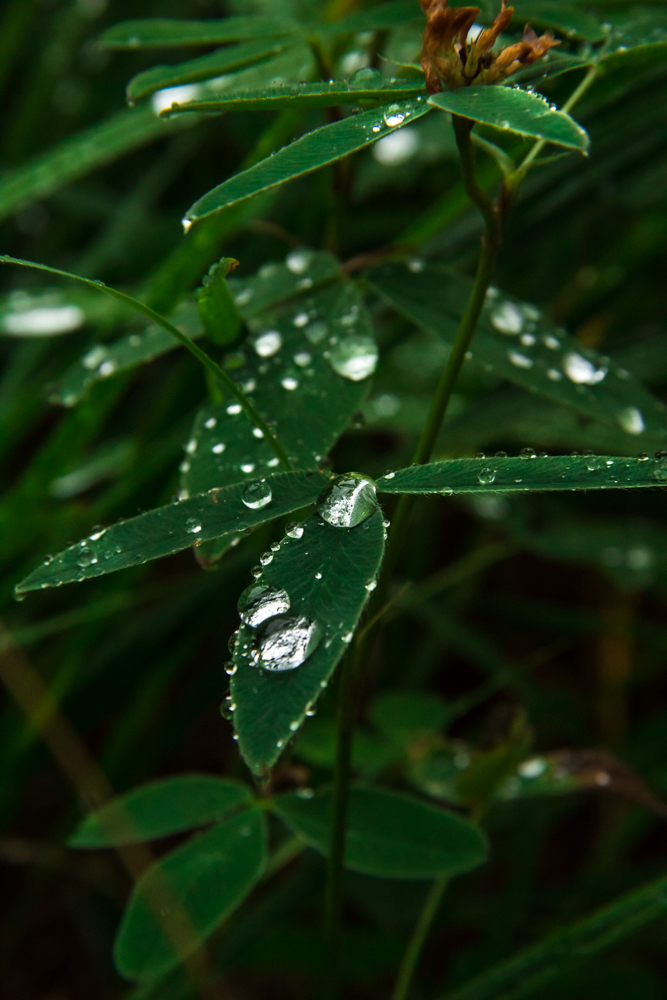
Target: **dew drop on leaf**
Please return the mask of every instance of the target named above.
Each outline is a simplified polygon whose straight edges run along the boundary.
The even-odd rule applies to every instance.
[[[250,585],[240,596],[238,602],[238,609],[241,619],[245,624],[256,627],[270,618],[284,614],[290,610],[291,604],[289,596],[285,590],[255,583]]]
[[[384,83],[384,78],[381,72],[374,68],[368,67],[356,71],[349,81],[348,87],[352,90],[376,90],[381,89]]]
[[[642,413],[638,408],[630,406],[620,410],[617,416],[618,421],[623,430],[630,434],[637,435],[643,433],[645,429],[645,425]]]
[[[375,483],[370,478],[352,473],[339,476],[320,494],[317,503],[317,508],[320,515],[327,523],[335,527],[350,528],[362,523],[378,509]]]
[[[186,521],[185,529],[188,534],[197,534],[202,531],[202,526],[196,518],[188,518]]]
[[[353,335],[338,342],[330,352],[329,361],[333,370],[342,376],[352,381],[360,381],[366,378],[374,372],[378,361],[378,349],[376,343],[371,337],[363,335]]]
[[[261,357],[270,357],[277,353],[282,346],[282,335],[277,331],[267,331],[255,339],[253,346],[257,354]]]
[[[297,389],[299,384],[297,379],[290,376],[286,376],[281,380],[281,384],[284,389],[288,391],[293,391]]]
[[[395,127],[403,123],[405,119],[405,115],[398,104],[391,104],[385,110],[383,116],[384,124],[390,127]]]
[[[297,250],[288,254],[285,261],[286,265],[290,272],[296,275],[304,273],[310,265],[312,258],[312,251],[308,250]]]
[[[513,302],[505,302],[495,307],[491,315],[491,321],[496,330],[505,335],[517,335],[522,332],[524,324],[524,316],[521,310]]]
[[[266,480],[261,480],[249,484],[246,488],[243,494],[242,501],[247,508],[254,509],[260,509],[268,505],[272,499],[272,492],[270,487]]]
[[[288,537],[296,539],[302,538],[304,531],[303,525],[298,522],[291,522],[287,525],[285,533]]]
[[[318,646],[323,633],[317,623],[302,616],[298,617],[277,616],[267,620],[261,627],[258,634],[258,642],[255,652],[254,664],[270,671],[281,671],[294,669],[302,665]]]
[[[606,376],[608,369],[604,367],[597,368],[592,362],[576,352],[568,352],[565,357],[563,364],[566,375],[573,383],[580,384],[595,385],[602,381]]]
[[[490,485],[495,481],[496,475],[496,470],[490,467],[486,467],[481,469],[478,475],[478,480],[481,485]]]

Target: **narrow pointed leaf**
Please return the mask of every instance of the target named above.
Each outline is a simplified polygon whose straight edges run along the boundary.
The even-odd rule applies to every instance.
[[[135,76],[127,85],[127,97],[129,102],[133,103],[161,89],[181,86],[207,80],[254,65],[272,58],[288,46],[290,42],[280,41],[264,41],[223,48],[207,55],[175,65],[156,66]]]
[[[295,469],[317,468],[362,405],[377,358],[377,348],[361,291],[351,283],[337,282],[311,295],[304,291],[300,297],[248,319],[251,336],[239,345],[230,373],[255,402],[256,407],[277,435]],[[278,463],[275,452],[253,427],[236,402],[205,406],[198,414],[184,460],[182,487],[191,493],[273,472]],[[350,361],[345,361],[348,344]]]
[[[155,18],[122,22],[112,26],[104,31],[100,38],[100,44],[106,48],[116,49],[150,47],[205,46],[249,39],[276,36],[300,30],[298,24],[287,17],[236,16],[222,19],[199,21]]]
[[[187,221],[194,222],[215,212],[334,162],[359,150],[394,132],[399,125],[408,124],[430,111],[430,105],[418,99],[391,104],[392,112],[387,119],[396,123],[387,126],[382,109],[367,111],[324,126],[303,136],[265,160],[229,179],[207,193],[188,210],[185,217]]]
[[[389,493],[439,493],[443,494],[479,492],[512,492],[603,489],[664,486],[667,482],[667,460],[661,459],[592,456],[539,457],[455,459],[408,467],[381,477],[377,482],[378,491]]]
[[[469,119],[528,137],[541,138],[558,145],[585,152],[590,144],[587,133],[566,113],[552,109],[546,100],[537,94],[511,87],[502,86],[467,87],[452,91],[446,91],[432,95],[428,99],[430,104],[452,113]]]
[[[222,346],[232,343],[236,338],[241,328],[242,320],[228,288],[226,278],[229,273],[239,263],[233,258],[222,258],[222,260],[211,267],[203,282],[203,286],[197,291],[197,309],[203,326],[209,338],[215,343]]]
[[[76,848],[97,848],[155,839],[221,820],[231,812],[249,804],[252,799],[250,790],[240,782],[204,774],[193,774],[169,778],[141,786],[115,799],[101,809],[87,816],[68,840],[68,846]]]
[[[265,773],[277,760],[285,746],[304,720],[305,714],[316,701],[348,646],[370,592],[368,588],[377,577],[384,551],[384,531],[382,513],[378,509],[364,521],[352,528],[336,528],[315,514],[303,523],[301,537],[286,537],[256,583],[285,593],[289,602],[284,621],[304,619],[313,626],[319,642],[305,661],[292,669],[265,669],[254,662],[253,652],[263,644],[263,625],[242,624],[235,644],[234,661],[237,668],[231,683],[234,727],[238,735],[239,748],[250,769],[257,774]]]
[[[164,974],[199,946],[247,896],[263,873],[267,858],[266,818],[263,810],[251,809],[195,837],[151,866],[136,885],[122,921],[115,944],[115,962],[120,973],[129,979],[147,980]]]
[[[448,877],[471,870],[484,863],[488,853],[487,840],[481,829],[469,821],[450,812],[435,807],[409,795],[378,788],[352,788],[350,795],[345,863],[348,869],[379,877],[410,879],[430,879]],[[274,801],[273,809],[291,830],[323,854],[328,854],[333,816],[332,791],[326,790],[306,800],[293,793],[280,796]]]
[[[468,363],[513,382],[532,392],[574,408],[605,423],[615,425],[637,440],[645,431],[667,438],[667,408],[627,371],[593,350],[586,349],[545,317],[533,306],[494,291],[487,301],[471,346],[472,358]],[[470,281],[447,269],[429,265],[416,274],[403,264],[387,264],[376,269],[369,274],[370,284],[400,312],[419,326],[449,342],[453,342],[470,288]]]
[[[447,993],[441,1000],[498,1000],[515,996],[528,997],[543,990],[543,986],[576,962],[592,958],[630,934],[667,913],[667,878],[663,877],[619,898],[588,917],[546,938],[537,944],[490,968],[461,988]]]
[[[332,85],[320,83],[304,83],[288,84],[251,91],[236,91],[227,95],[223,94],[219,97],[174,104],[162,113],[162,117],[169,117],[184,112],[249,111],[265,111],[273,109],[308,107],[332,107],[347,104],[369,104],[380,105],[426,94],[423,80],[390,82],[378,89],[351,89],[345,81],[333,81]]]
[[[267,479],[264,495],[271,497],[262,507],[248,507],[244,500],[248,484],[240,483],[193,497],[189,499],[156,509],[98,531],[46,561],[17,586],[16,592],[21,593],[93,578],[182,550],[198,542],[243,530],[299,509],[313,502],[329,479],[317,472],[278,474]],[[254,504],[257,498],[253,495],[250,499]]]

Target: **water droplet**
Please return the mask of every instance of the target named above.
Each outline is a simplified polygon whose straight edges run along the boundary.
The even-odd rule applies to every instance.
[[[555,369],[549,369],[547,372],[547,377],[552,381],[559,381],[563,378],[562,374],[559,370]]]
[[[284,614],[290,610],[291,603],[289,596],[285,590],[255,583],[246,588],[240,596],[238,602],[238,609],[241,619],[244,623],[253,627],[257,627],[265,621],[278,615]]]
[[[228,661],[224,667],[225,673],[229,676],[234,676],[237,671],[237,665],[232,661]]]
[[[219,442],[212,447],[212,452],[215,454],[221,454],[225,451],[226,447],[225,443]]]
[[[298,522],[292,522],[287,525],[285,532],[286,536],[291,538],[298,539],[302,538],[304,531],[303,525]]]
[[[372,580],[368,584],[367,583],[365,588],[369,593],[375,590],[377,586],[377,582],[376,580]]]
[[[534,334],[530,333],[526,333],[521,335],[520,340],[521,344],[525,346],[533,346],[536,342],[536,338]]]
[[[558,350],[561,345],[559,340],[554,336],[550,335],[546,335],[541,339],[546,347],[551,350]]]
[[[405,113],[403,112],[398,104],[391,104],[385,110],[383,116],[384,124],[390,127],[395,127],[402,124],[405,119]]]
[[[302,665],[317,647],[321,639],[322,633],[317,623],[304,617],[292,617],[276,616],[266,621],[259,631],[255,660],[255,664],[271,671],[281,671],[294,669]]]
[[[396,477],[394,476],[397,474],[393,471],[387,473],[382,477],[386,480],[391,480]]]
[[[262,429],[258,427],[254,427],[252,431],[253,436],[258,439],[263,439],[264,437],[264,433]]]
[[[226,407],[226,413],[230,415],[237,415],[242,412],[242,408],[241,404],[237,403],[233,403]]]
[[[257,565],[251,568],[251,574],[255,580],[259,579],[262,574],[262,569],[261,565]]]
[[[608,371],[607,367],[602,367],[598,368],[588,359],[576,352],[568,352],[565,356],[563,364],[566,376],[573,382],[579,384],[595,385],[602,381],[605,377]]]
[[[384,83],[384,78],[381,72],[374,68],[369,67],[357,70],[349,81],[348,85],[351,90],[376,90],[381,89]]]
[[[524,324],[524,316],[522,311],[513,303],[508,301],[500,304],[494,308],[491,314],[491,321],[494,327],[501,333],[507,335],[517,335],[522,332]]]
[[[329,330],[327,324],[322,321],[316,321],[309,324],[305,329],[305,335],[309,342],[313,344],[319,344],[328,334]]]
[[[84,569],[96,564],[98,561],[93,552],[82,542],[77,555],[76,561],[78,566],[83,569]]]
[[[291,732],[296,732],[300,726],[300,722],[297,720],[293,720],[290,724],[289,728]]]
[[[526,778],[536,778],[543,774],[547,767],[547,761],[543,758],[533,758],[523,762],[518,766],[517,771],[520,776]]]
[[[315,579],[317,580],[321,580],[323,575],[322,574],[322,573],[318,571],[315,575]]]
[[[310,364],[312,360],[312,356],[307,352],[300,352],[295,354],[293,359],[295,364],[301,367],[306,367]]]
[[[618,412],[617,417],[619,423],[623,430],[630,434],[637,435],[643,433],[645,429],[645,425],[642,413],[638,408],[630,406],[622,409]]]
[[[293,377],[287,376],[281,380],[281,386],[288,391],[293,391],[297,389],[299,384],[297,379]]]
[[[379,133],[381,129],[381,125],[376,123],[372,128],[373,133]]]
[[[261,335],[253,342],[253,346],[257,354],[261,357],[271,357],[279,351],[283,343],[281,334],[277,331],[267,331]]]
[[[205,428],[210,429],[214,429],[217,424],[217,420],[215,417],[211,417],[206,420],[204,424]]]
[[[537,454],[534,448],[530,447],[524,447],[519,453],[519,457],[522,459],[533,459],[537,457]]]
[[[185,525],[185,529],[187,533],[192,534],[196,534],[201,533],[202,527],[197,518],[187,518]]]
[[[378,361],[378,349],[376,343],[371,337],[364,335],[353,335],[342,340],[332,348],[329,359],[331,366],[335,372],[352,381],[360,381],[366,378],[374,372]]]
[[[198,443],[196,439],[192,439],[186,443],[185,450],[187,454],[193,454],[197,449]]]
[[[254,294],[254,288],[248,287],[237,293],[234,297],[234,303],[239,306],[247,305],[251,300]]]
[[[425,267],[425,262],[421,259],[416,257],[408,258],[407,264],[408,270],[412,273],[419,273],[423,271]]]
[[[590,455],[585,458],[587,470],[591,472],[600,471],[606,467],[606,460],[600,456]]]
[[[266,480],[261,480],[251,483],[247,486],[243,494],[242,500],[245,506],[251,509],[261,509],[268,505],[272,499],[272,492],[270,487]]]
[[[92,370],[96,368],[104,361],[107,356],[107,349],[99,345],[96,345],[87,352],[82,359],[83,366],[89,370]]]
[[[342,528],[351,528],[363,522],[378,509],[375,483],[370,478],[357,474],[351,473],[338,476],[320,495],[317,502],[317,508],[320,515],[329,525]]]
[[[516,351],[508,351],[508,360],[515,366],[524,369],[528,369],[532,368],[534,363],[532,359]]]
[[[256,388],[256,381],[253,377],[241,384],[242,391],[245,393],[249,393],[253,392]]]
[[[296,275],[305,273],[311,262],[313,255],[312,251],[308,250],[298,250],[289,253],[286,258],[285,263],[290,272]]]
[[[192,221],[186,218],[182,218],[182,225],[184,233],[187,234],[193,225]]]
[[[273,468],[278,466],[280,461],[278,457],[274,457],[266,461],[267,466]]]
[[[101,363],[98,369],[98,374],[102,377],[109,377],[116,371],[117,367],[116,362],[108,360]]]
[[[342,636],[342,641],[347,644],[351,643],[353,636],[354,633],[351,631]]]
[[[241,472],[245,474],[250,474],[255,471],[255,464],[251,462],[245,462],[241,463],[239,467]]]
[[[310,318],[308,312],[300,312],[294,316],[292,321],[294,326],[298,328],[304,328],[308,323]]]
[[[653,471],[652,475],[655,480],[661,482],[667,482],[667,461],[663,458],[659,458],[656,467]],[[663,453],[656,453],[660,455]]]
[[[481,469],[478,475],[478,480],[481,485],[491,485],[495,481],[496,475],[496,470],[490,467],[486,467]]]

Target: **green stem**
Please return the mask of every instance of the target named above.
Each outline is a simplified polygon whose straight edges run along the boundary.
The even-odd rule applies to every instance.
[[[8,255],[1,255],[0,263],[9,263],[43,271],[81,282],[120,301],[167,331],[198,360],[213,377],[218,380],[241,406],[253,424],[261,430],[265,439],[272,449],[285,470],[290,471],[291,465],[287,455],[266,423],[242,391],[219,365],[190,339],[164,317],[149,306],[118,290],[105,285],[103,282],[89,279],[45,265],[14,258]]]
[[[414,929],[401,963],[396,984],[391,1000],[406,1000],[414,972],[422,952],[424,945],[437,911],[447,884],[447,878],[441,878],[434,881],[427,895],[424,905]]]
[[[333,813],[330,849],[328,861],[325,906],[325,941],[327,953],[327,980],[324,993],[327,1000],[337,1000],[340,994],[340,979],[342,928],[342,889],[344,870],[350,774],[354,725],[354,662],[352,654],[344,656],[339,675],[337,714],[337,751],[334,782]]]

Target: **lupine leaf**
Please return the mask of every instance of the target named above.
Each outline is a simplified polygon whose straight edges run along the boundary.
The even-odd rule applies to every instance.
[[[162,113],[163,118],[184,112],[247,111],[266,111],[274,108],[331,107],[347,104],[371,104],[380,105],[426,94],[423,80],[386,82],[381,88],[351,89],[345,81],[332,81],[332,84],[314,83],[286,84],[253,91],[235,91],[227,95],[223,94],[219,97],[174,104]]]
[[[514,14],[513,21],[516,26],[528,23],[535,28],[550,28],[570,38],[577,38],[592,42],[599,42],[604,36],[602,25],[596,17],[579,7],[561,0],[517,0],[514,4]]]
[[[591,916],[573,924],[561,931],[551,935],[532,947],[485,971],[466,985],[445,995],[442,1000],[499,1000],[516,996],[527,997],[541,990],[543,986],[575,962],[591,958],[640,928],[667,913],[667,878],[663,877],[620,898],[597,911]]]
[[[198,495],[186,500],[162,507],[98,531],[46,561],[16,587],[17,593],[74,582],[79,582],[176,552],[202,541],[245,529],[286,514],[312,503],[329,480],[320,473],[302,472],[279,474],[254,483],[266,483],[262,491],[269,500],[261,506],[248,507],[243,497],[256,504],[258,496],[245,493],[252,484],[240,483]]]
[[[267,621],[255,626],[242,622],[234,648],[235,671],[231,684],[233,719],[241,753],[251,770],[257,774],[265,773],[275,762],[325,687],[335,667],[347,649],[380,567],[384,549],[384,531],[382,513],[377,509],[365,521],[350,528],[334,527],[316,514],[307,519],[295,535],[286,535],[254,586],[266,587],[283,594],[277,605],[285,613],[271,619],[277,626],[283,622],[287,642],[293,624],[298,618],[314,624],[313,642],[318,644],[303,663],[293,668],[263,668],[261,659],[256,666],[255,649],[263,648]]]
[[[284,262],[272,262],[264,264],[255,275],[244,278],[230,277],[228,283],[238,309],[246,320],[250,320],[268,307],[277,305],[290,298],[321,285],[341,277],[340,264],[337,258],[331,253],[303,248],[290,252]]]
[[[267,858],[266,818],[263,810],[250,809],[202,834],[196,836],[152,865],[137,882],[121,924],[115,944],[115,959],[118,970],[127,978],[145,980],[161,975],[187,957],[247,896],[263,873]]]
[[[291,32],[299,32],[299,25],[291,19],[283,17],[240,16],[221,19],[201,21],[154,18],[121,22],[105,30],[100,37],[100,45],[114,49],[150,47],[204,46],[257,38],[277,36]]]
[[[552,143],[585,152],[590,144],[587,133],[568,114],[553,109],[545,99],[534,93],[507,86],[465,87],[454,91],[444,91],[430,96],[427,101],[432,105],[457,115],[504,130],[508,130],[527,137],[542,138]]]
[[[562,490],[577,490],[664,486],[667,482],[667,460],[644,457],[634,458],[595,456],[568,456],[536,457],[533,451],[529,456],[514,458],[499,457],[467,459],[454,459],[414,466],[385,475],[376,482],[379,492],[426,494],[430,493],[511,492]]]
[[[410,123],[432,110],[427,102],[416,99],[390,105],[384,115],[381,109],[367,111],[324,126],[306,134],[268,158],[230,178],[200,198],[186,213],[185,221],[194,222],[215,212],[334,162],[371,144],[396,130],[401,125]],[[387,120],[395,123],[387,125]]]
[[[248,804],[252,797],[248,787],[239,782],[203,774],[191,774],[172,777],[135,788],[130,792],[115,799],[101,809],[87,816],[68,840],[68,846],[76,848],[97,848],[154,839],[221,820],[232,811]]]
[[[486,839],[480,828],[462,817],[435,807],[409,795],[378,788],[352,788],[350,795],[346,850],[346,868],[366,874],[388,878],[429,879],[453,876],[473,869],[485,862],[488,851]],[[280,796],[274,801],[273,809],[295,834],[301,837],[323,854],[328,854],[332,819],[332,792],[325,790],[308,799],[293,793]]]
[[[203,281],[203,285],[197,292],[197,309],[203,326],[209,338],[215,343],[222,346],[232,343],[236,338],[241,328],[242,320],[228,288],[226,278],[229,273],[238,263],[234,258],[222,258],[220,262],[212,266]]]
[[[175,87],[207,80],[248,67],[272,58],[286,48],[290,43],[285,41],[271,41],[267,40],[219,49],[212,53],[180,64],[157,66],[143,72],[134,77],[127,86],[127,97],[129,102],[133,103],[161,89]]]
[[[667,408],[626,370],[612,364],[608,358],[585,348],[548,320],[534,307],[494,291],[487,301],[471,346],[472,364],[480,366],[482,370],[505,378],[533,392],[572,407],[603,422],[612,424],[638,438],[645,432],[667,437]],[[411,265],[387,264],[376,269],[369,274],[370,284],[401,313],[418,325],[449,342],[453,342],[471,283],[454,272],[435,266],[421,266],[417,273]]]

